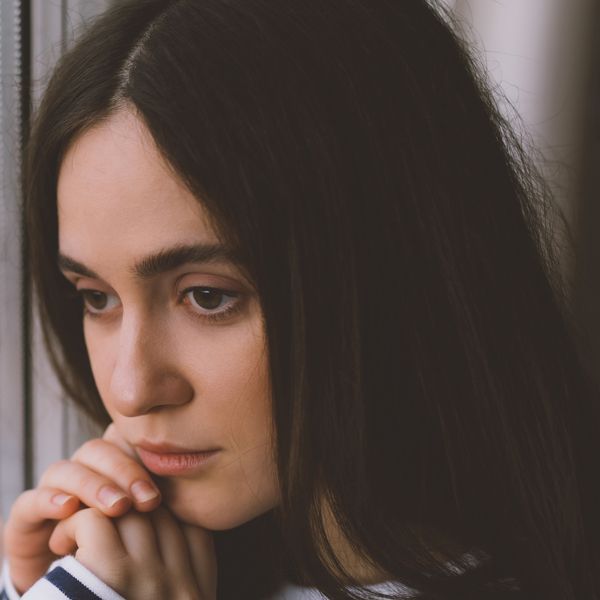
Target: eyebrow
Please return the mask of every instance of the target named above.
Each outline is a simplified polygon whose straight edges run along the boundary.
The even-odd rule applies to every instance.
[[[193,245],[179,245],[163,249],[142,258],[135,263],[130,270],[135,277],[142,279],[150,279],[156,276],[175,269],[185,264],[192,263],[198,264],[207,263],[230,262],[238,265],[239,261],[231,249],[220,244],[197,244]],[[69,271],[89,278],[102,279],[91,268],[72,258],[63,254],[59,254],[58,261],[58,267],[63,271]]]

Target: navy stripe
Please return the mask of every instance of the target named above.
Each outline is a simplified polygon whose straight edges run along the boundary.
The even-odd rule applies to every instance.
[[[5,590],[0,590],[0,600],[9,600],[8,596]]]
[[[76,579],[62,567],[57,567],[44,576],[49,581],[69,598],[73,600],[102,600],[102,599]]]

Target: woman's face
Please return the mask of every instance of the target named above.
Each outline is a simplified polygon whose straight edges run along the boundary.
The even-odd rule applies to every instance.
[[[176,445],[179,452],[221,449],[201,466],[192,458],[153,459],[139,450],[140,457],[157,474],[166,504],[183,520],[215,530],[232,528],[273,508],[280,501],[272,449],[270,396],[265,335],[257,296],[208,223],[203,207],[167,167],[144,124],[132,113],[123,110],[80,136],[69,150],[61,166],[58,185],[59,248],[63,273],[84,296],[84,333],[92,369],[100,395],[118,431],[132,445]]]

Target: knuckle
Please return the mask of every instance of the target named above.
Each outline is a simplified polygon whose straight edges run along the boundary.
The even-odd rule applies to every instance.
[[[11,509],[11,514],[16,510],[20,508],[25,505],[30,505],[31,501],[36,499],[39,495],[42,488],[35,488],[24,491],[20,494],[15,501]]]
[[[122,459],[115,462],[111,469],[117,479],[122,480],[126,480],[139,477],[139,470],[136,464],[131,460],[126,459]]]
[[[49,480],[53,478],[64,470],[66,466],[70,464],[70,461],[67,459],[61,459],[50,464],[44,472],[41,477],[39,481],[38,486],[42,486]]]
[[[99,438],[94,438],[83,443],[73,454],[71,458],[74,460],[80,457],[84,454],[91,452],[94,453],[104,442]]]
[[[101,477],[86,470],[74,477],[73,482],[77,490],[80,490],[84,497],[89,498],[87,499],[95,498],[97,493],[102,486],[108,482]]]
[[[62,468],[65,464],[69,462],[67,459],[62,459],[55,461],[48,466],[44,472],[44,475],[51,473]]]

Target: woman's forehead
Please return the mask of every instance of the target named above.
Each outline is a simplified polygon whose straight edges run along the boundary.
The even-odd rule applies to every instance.
[[[146,195],[151,188],[157,192],[162,192],[181,187],[178,181],[170,172],[145,125],[130,111],[119,111],[78,136],[70,146],[60,166],[57,193],[62,208],[71,200],[75,192],[79,195],[89,195],[84,192],[104,191],[117,192],[121,186],[128,196],[133,196],[133,186],[139,190],[138,196]]]
[[[105,255],[145,256],[153,248],[173,247],[182,244],[213,244],[218,241],[203,206],[167,165],[155,145],[144,125],[132,113],[117,113],[112,117],[82,134],[70,148],[61,166],[57,189],[60,253],[70,256],[94,258],[101,252]]]

